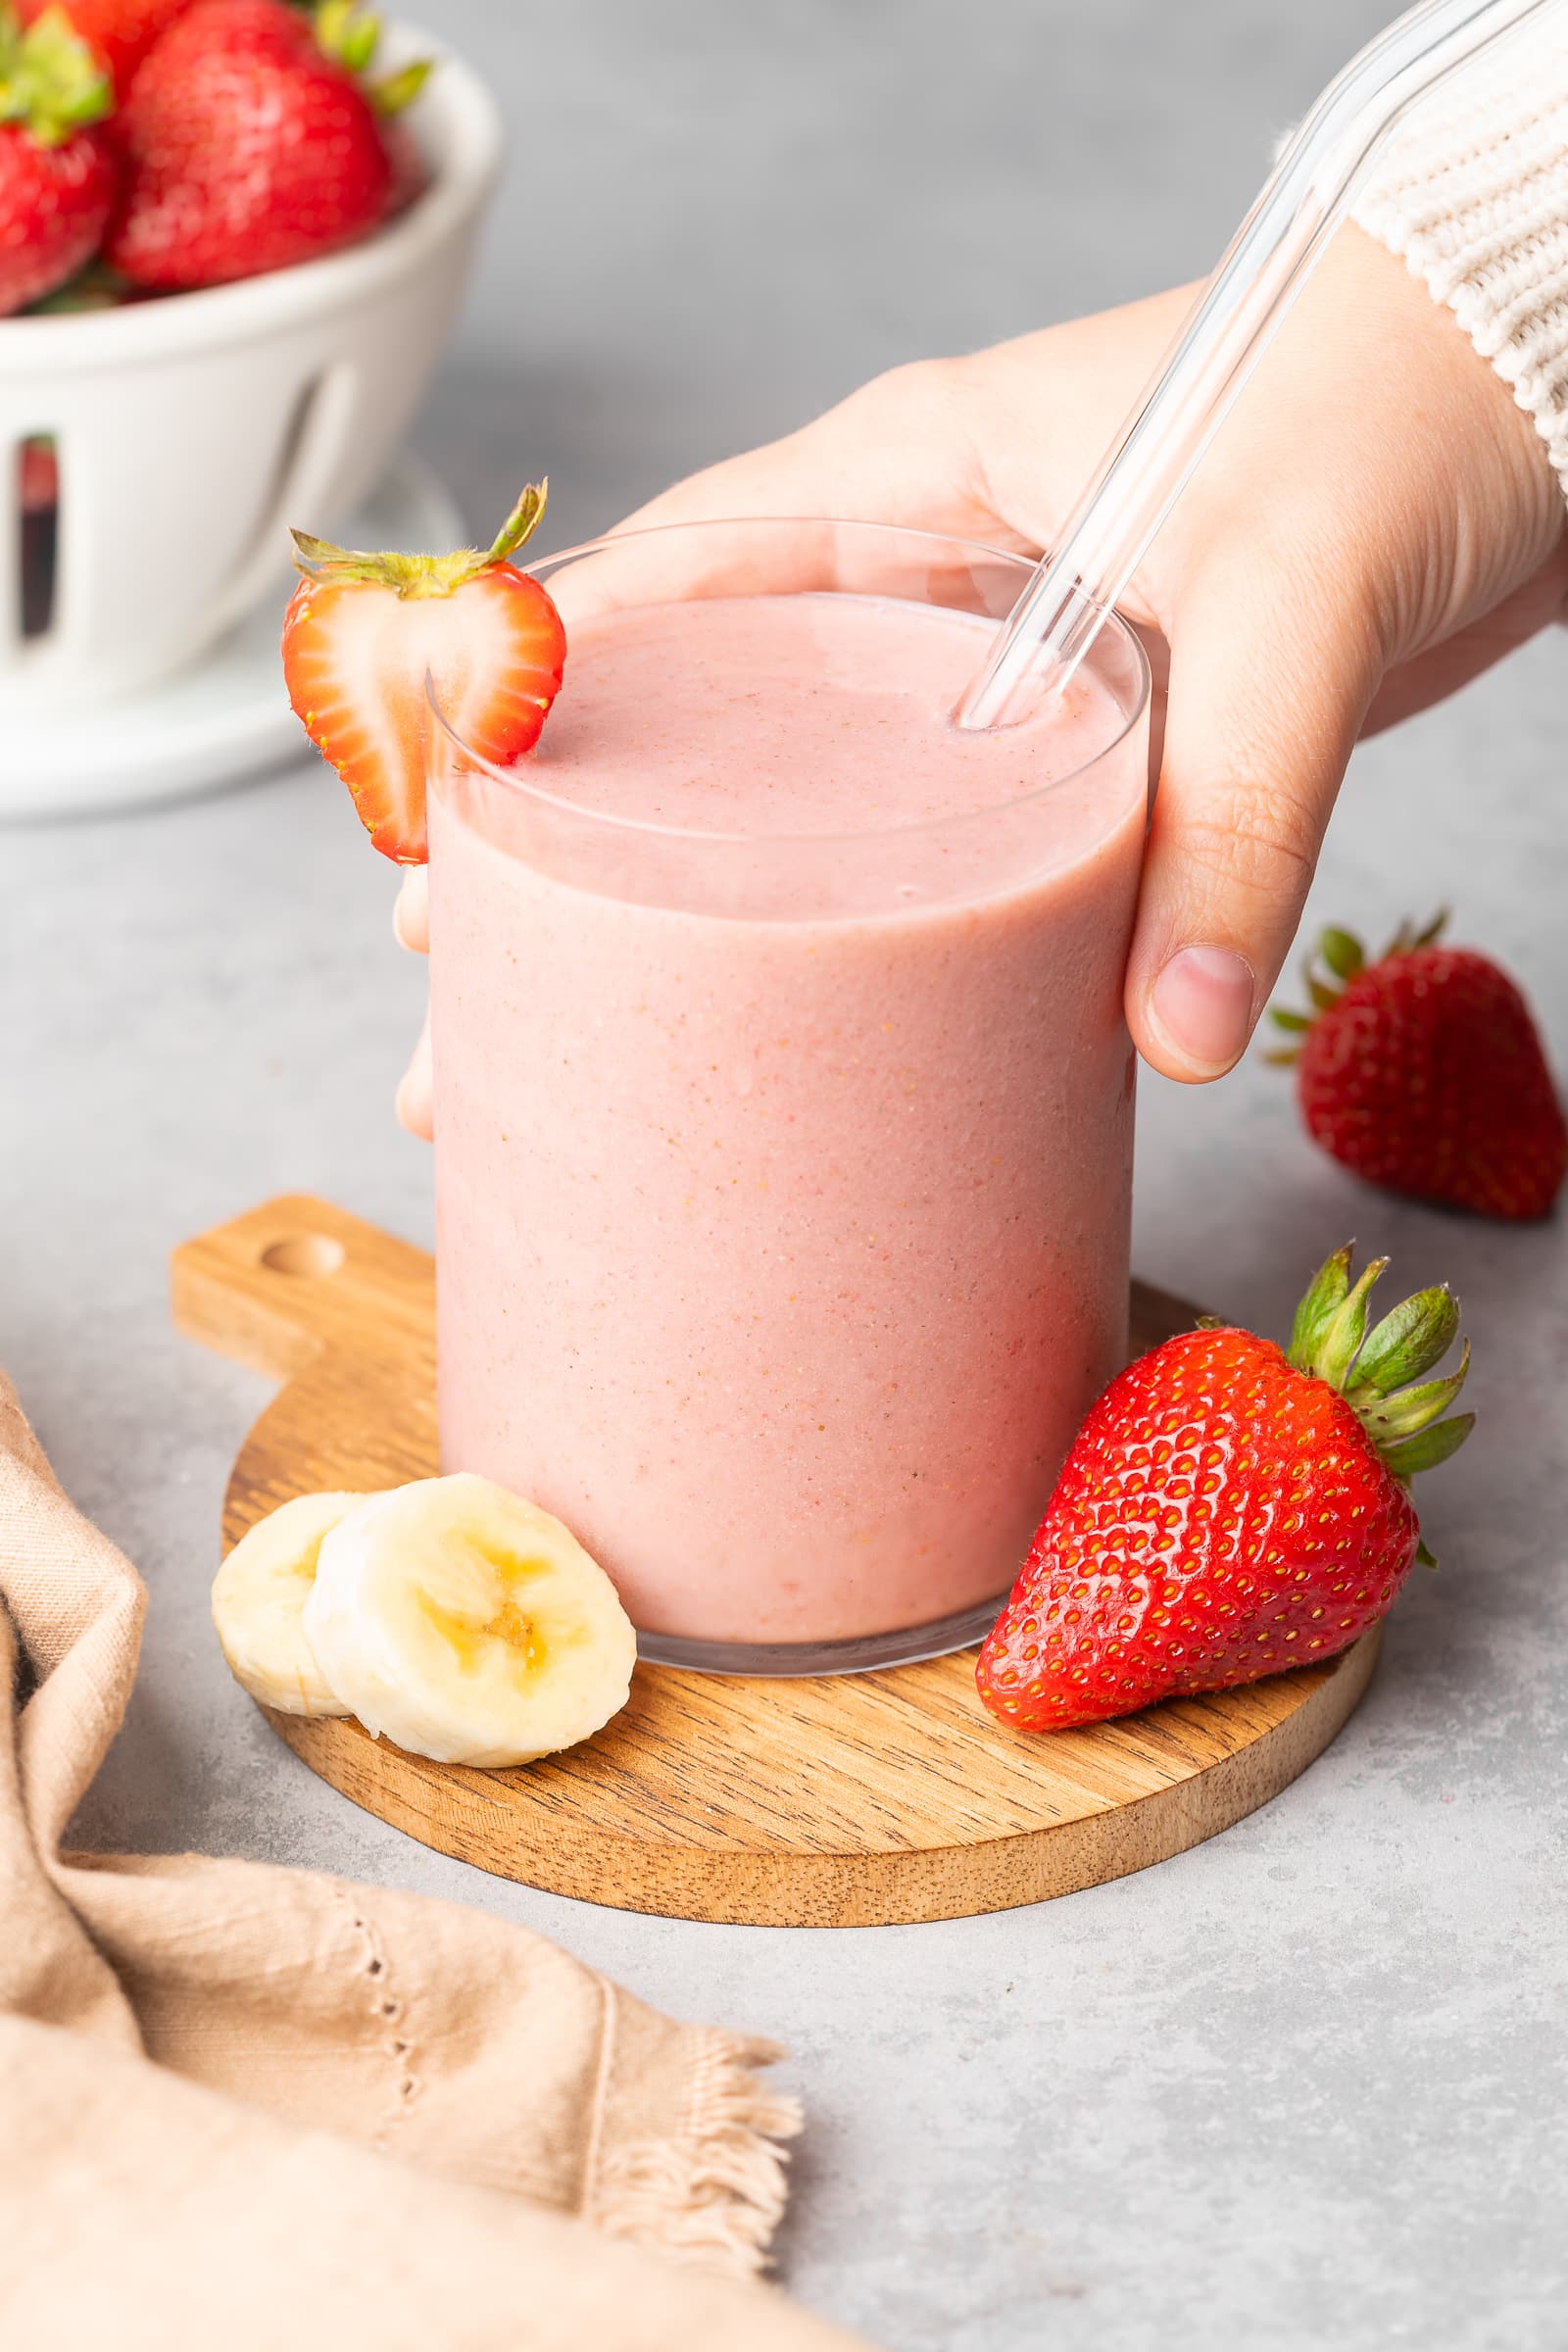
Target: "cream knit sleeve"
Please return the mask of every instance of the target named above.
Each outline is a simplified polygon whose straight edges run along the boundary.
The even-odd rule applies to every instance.
[[[1536,424],[1566,494],[1568,490],[1568,7],[1558,7],[1452,79],[1395,131],[1352,212],[1359,225],[1408,265],[1455,318]]]

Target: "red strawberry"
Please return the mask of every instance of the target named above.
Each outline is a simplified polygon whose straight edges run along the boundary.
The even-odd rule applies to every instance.
[[[0,316],[12,313],[54,289],[76,272],[96,251],[113,204],[116,175],[115,152],[101,121],[112,105],[112,90],[92,53],[75,35],[60,9],[51,9],[24,32],[0,0]]]
[[[1387,1190],[1503,1219],[1537,1219],[1549,1213],[1568,1169],[1568,1127],[1528,1004],[1509,976],[1480,952],[1437,945],[1442,915],[1417,936],[1404,926],[1383,957],[1368,966],[1358,940],[1337,928],[1324,931],[1318,952],[1332,979],[1325,982],[1309,960],[1306,977],[1316,1016],[1275,1008],[1272,1018],[1300,1041],[1270,1058],[1298,1064],[1298,1097],[1308,1132],[1325,1151],[1366,1180]]]
[[[21,443],[20,473],[20,503],[24,514],[31,515],[45,513],[59,504],[59,466],[56,444],[51,436],[35,435]]]
[[[137,66],[164,29],[191,4],[191,0],[64,0],[65,10],[77,33],[90,44],[109,72],[119,92],[123,94]],[[25,24],[42,15],[53,0],[18,0],[19,14]]]
[[[510,764],[534,745],[561,685],[566,647],[560,615],[542,585],[507,561],[528,540],[544,512],[546,484],[525,489],[491,549],[435,557],[347,552],[295,532],[301,580],[285,615],[281,651],[290,700],[313,741],[344,779],[375,847],[402,864],[422,863],[426,858],[425,760],[431,718],[424,685],[428,673],[444,714],[463,743],[496,764]]]
[[[358,73],[371,61],[377,36],[376,21],[356,15],[355,0],[323,0],[314,22],[280,0],[195,0],[157,41],[135,75],[116,126],[126,161],[125,188],[105,251],[112,266],[141,287],[172,289],[205,286],[297,264],[350,243],[379,224],[398,196],[397,172],[382,134],[381,117],[406,104],[420,86],[425,68],[410,67],[379,85],[362,85]]]
[[[1425,1380],[1456,1336],[1457,1306],[1446,1289],[1417,1294],[1367,1333],[1367,1295],[1388,1261],[1374,1260],[1351,1290],[1348,1247],[1323,1266],[1298,1311],[1289,1353],[1244,1330],[1212,1326],[1170,1339],[1113,1379],[1080,1429],[1019,1579],[977,1662],[979,1695],[1001,1721],[1022,1731],[1052,1730],[1124,1714],[1171,1695],[1215,1690],[1332,1657],[1389,1610],[1423,1547],[1406,1481],[1455,1451],[1474,1416],[1441,1419],[1466,1377],[1468,1347],[1453,1376]]]

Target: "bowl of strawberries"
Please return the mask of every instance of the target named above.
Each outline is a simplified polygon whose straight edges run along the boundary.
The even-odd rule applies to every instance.
[[[386,30],[355,0],[0,0],[0,712],[27,720],[143,695],[191,664],[280,581],[290,521],[349,514],[381,477],[421,401],[465,283],[474,236],[500,167],[501,127],[494,104],[471,71],[402,29]]]

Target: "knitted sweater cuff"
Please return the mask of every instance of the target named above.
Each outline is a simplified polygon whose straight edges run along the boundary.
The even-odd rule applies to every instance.
[[[1518,406],[1531,416],[1568,495],[1568,33],[1554,23],[1544,33],[1520,34],[1427,102],[1391,139],[1352,212],[1357,224],[1408,264],[1508,385]]]

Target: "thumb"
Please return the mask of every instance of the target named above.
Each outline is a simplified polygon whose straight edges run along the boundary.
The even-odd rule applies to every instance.
[[[1298,555],[1292,562],[1199,564],[1172,616],[1170,680],[1162,761],[1150,832],[1127,980],[1128,1022],[1143,1057],[1170,1078],[1199,1083],[1219,1076],[1241,1058],[1296,932],[1328,819],[1382,669],[1371,618]]]

